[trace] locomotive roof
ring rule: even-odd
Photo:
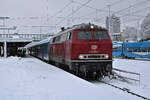
[[[76,25],[75,25],[72,27],[70,28],[77,29],[91,29],[91,26],[93,26],[93,29],[100,29],[107,30],[107,29],[100,26],[89,23],[88,24],[84,23]]]
[[[68,29],[64,29],[64,31],[61,31],[53,36],[54,37],[58,36],[59,35],[70,31],[73,30],[77,29],[81,30],[84,29],[82,30],[86,29],[84,30],[88,29],[86,30],[91,29],[91,26],[93,26],[93,29],[102,30],[107,30],[107,29],[100,26],[89,23],[88,24],[84,23],[80,24],[74,25],[71,27],[66,28]]]

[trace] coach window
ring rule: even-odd
[[[113,52],[117,52],[117,48],[113,48]]]
[[[150,52],[150,47],[147,47],[147,52]]]
[[[150,47],[147,47],[147,52],[150,52]]]
[[[147,47],[147,52],[150,52],[150,47]]]

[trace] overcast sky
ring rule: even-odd
[[[15,26],[19,26],[18,27],[16,31],[21,32],[55,32],[59,27],[64,26],[70,26],[76,24],[83,23],[87,23],[89,22],[104,26],[105,26],[105,22],[106,16],[110,15],[109,14],[108,9],[108,5],[110,5],[111,15],[113,12],[117,16],[121,18],[121,24],[122,28],[126,26],[132,26],[137,27],[137,22],[139,21],[141,22],[145,16],[149,13],[150,13],[150,0],[73,0],[23,0],[0,0],[0,17],[10,17],[10,19],[6,20],[5,24],[9,27]],[[31,26],[52,26],[48,28],[46,27],[41,28],[37,27],[29,27]],[[0,25],[3,25],[3,21],[1,19],[0,21]]]

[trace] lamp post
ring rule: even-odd
[[[9,17],[0,17],[0,20],[3,20],[3,27],[5,27],[5,20],[11,18]],[[3,30],[3,35],[5,32],[5,30]]]
[[[109,14],[109,18],[108,16],[109,20],[108,18],[109,27],[108,25],[109,29],[107,30],[109,30],[109,34],[110,34],[112,40],[111,28],[111,24],[110,13],[110,9],[111,5],[107,5],[109,12],[108,10]]]
[[[8,57],[7,56],[7,42],[8,41],[4,40],[4,58]]]
[[[5,20],[11,18],[9,17],[0,17],[0,20],[3,20],[3,29],[4,27],[3,31],[3,35],[5,32]],[[6,59],[7,55],[7,42],[8,41],[4,40],[4,56]]]

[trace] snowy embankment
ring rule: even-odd
[[[103,84],[99,87],[86,81],[79,78],[51,65],[45,63],[35,58],[30,57],[24,58],[12,57],[11,57],[4,59],[5,58],[0,58],[0,100],[101,100],[140,100],[140,98],[138,98],[129,94],[125,93],[121,91],[110,87]]]
[[[146,61],[134,60],[118,59],[115,59],[113,63],[113,66],[116,68],[121,69],[132,72],[139,73],[140,73],[140,82],[136,82],[132,81],[132,83],[118,82],[114,81],[116,82],[112,82],[115,84],[122,87],[128,88],[132,91],[139,94],[144,96],[150,98],[150,61]],[[127,77],[134,78],[138,79],[138,76],[134,75],[124,74],[121,73],[121,75],[125,76],[126,75]]]

